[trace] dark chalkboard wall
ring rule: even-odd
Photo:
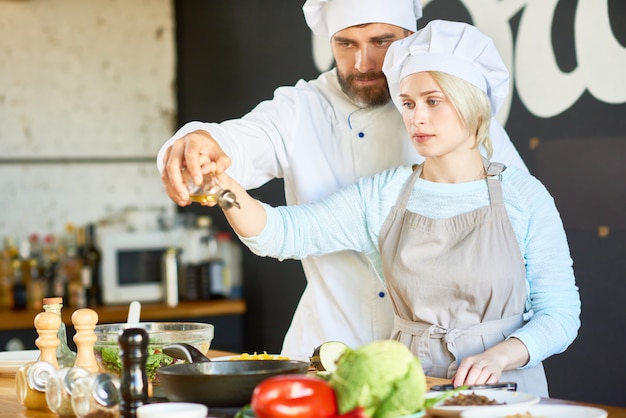
[[[536,117],[528,111],[515,90],[506,128],[532,172],[544,182],[554,196],[565,223],[583,304],[582,325],[578,338],[567,351],[546,361],[551,393],[555,397],[626,406],[623,375],[626,368],[622,354],[626,349],[626,315],[623,308],[626,297],[626,121],[626,99],[606,104],[585,92],[568,110],[549,118]],[[271,98],[275,87],[294,84],[298,79],[314,79],[319,73],[312,62],[310,32],[303,19],[300,1],[290,0],[256,1],[248,0],[177,0],[175,4],[177,32],[179,125],[192,120],[218,121],[241,116],[262,100]],[[256,257],[244,250],[245,294],[249,308],[245,322],[245,350],[277,352],[305,283],[300,263],[293,261],[280,262]],[[553,16],[551,39],[558,66],[565,73],[579,66],[574,39],[576,13],[583,1],[559,1],[556,9],[548,11]],[[432,0],[426,7],[419,27],[435,17],[476,23],[461,0]],[[616,42],[626,49],[626,4],[621,0],[606,0],[611,29]],[[272,204],[284,204],[282,181],[274,180],[253,193]],[[514,34],[525,11],[523,7],[508,20]],[[219,211],[208,211],[222,229],[229,229]],[[625,81],[615,89],[626,91]],[[207,210],[195,208],[182,210]]]

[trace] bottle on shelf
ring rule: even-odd
[[[7,310],[11,309],[13,304],[12,285],[12,269],[11,260],[7,251],[3,249],[0,253],[0,310]]]
[[[225,296],[229,298],[242,298],[242,258],[241,247],[234,241],[231,233],[227,231],[218,232],[216,236],[218,251],[218,257],[223,260],[224,264],[223,275],[223,285]]]
[[[42,301],[47,291],[45,280],[40,275],[39,264],[37,259],[32,257],[26,261],[28,266],[29,276],[29,283],[27,286],[27,306],[29,310],[40,311],[42,308]]]
[[[16,259],[19,257],[19,250],[14,237],[12,236],[6,236],[4,239],[4,248],[8,255],[11,260]]]
[[[197,230],[204,231],[201,239],[202,247],[202,256],[200,261],[197,266],[199,277],[199,293],[200,299],[206,300],[211,299],[217,299],[226,297],[226,290],[224,287],[224,274],[225,262],[220,256],[217,237],[218,233],[214,227],[212,218],[205,216],[200,216],[197,220]]]
[[[217,245],[213,225],[212,218],[208,216],[198,216],[195,221],[195,227],[185,228],[184,247],[180,255],[180,259],[179,296],[181,300],[199,300],[210,299],[211,280],[211,276],[220,266],[216,263],[210,268],[212,261],[217,260]]]
[[[65,247],[61,262],[62,266],[62,273],[66,281],[68,305],[73,308],[83,308],[87,306],[86,290],[83,281],[82,271],[83,263],[78,251],[79,241],[84,238],[76,229],[73,224],[66,225]]]
[[[170,247],[164,252],[162,260],[162,270],[163,274],[162,281],[166,304],[171,307],[177,307],[179,300],[179,291],[178,287],[179,279],[179,273],[178,250],[177,248]]]
[[[100,282],[101,254],[96,244],[96,227],[93,223],[89,223],[84,230],[84,245],[81,247],[80,252],[83,264],[83,284],[85,285],[87,296],[87,305],[92,307],[101,305],[101,297],[100,292],[101,284]]]
[[[43,250],[42,243],[38,234],[37,233],[33,233],[29,235],[28,240],[30,248],[30,257],[41,263],[43,256]]]
[[[13,280],[12,285],[12,308],[15,310],[25,310],[27,307],[27,290],[23,280],[22,271],[22,264],[19,258],[17,258],[12,261]]]
[[[57,346],[56,357],[60,367],[69,367],[73,366],[75,362],[76,354],[69,348],[68,343],[66,326],[61,319],[61,323],[57,335],[60,341],[58,348]],[[43,308],[45,312],[50,312],[58,315],[59,318],[62,318],[61,312],[63,305],[63,297],[48,297],[43,299]]]
[[[51,234],[47,234],[43,240],[42,255],[40,268],[42,277],[46,284],[47,294],[52,295],[65,295],[65,284],[63,280],[63,276],[59,274],[60,270],[59,263],[59,252],[56,244],[55,237]]]

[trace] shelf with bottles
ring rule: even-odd
[[[91,224],[77,227],[67,223],[64,234],[57,236],[50,234],[44,236],[34,233],[19,241],[13,236],[4,237],[4,246],[0,251],[0,310],[12,309],[17,310],[29,309],[40,310],[43,297],[47,295],[58,295],[64,297],[68,306],[75,308],[90,306],[96,306],[100,303],[99,294],[99,267],[100,258],[98,248],[94,245],[95,226]]]
[[[232,315],[243,315],[246,311],[246,304],[244,300],[238,299],[217,299],[205,301],[182,301],[175,307],[170,307],[164,303],[142,303],[141,316],[141,321],[158,321],[166,319],[192,320],[198,318]],[[28,329],[32,328],[34,317],[41,311],[31,310],[14,311],[10,310],[1,310],[0,315],[0,331]],[[128,313],[128,305],[117,305],[115,306],[100,306],[92,308],[99,314],[99,323],[113,323],[126,321]],[[63,323],[71,323],[71,316],[75,309],[68,307],[64,307],[62,313]]]

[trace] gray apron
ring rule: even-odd
[[[391,338],[404,343],[419,357],[427,376],[452,378],[462,358],[480,353],[502,341],[524,324],[524,311],[527,293],[525,265],[503,201],[500,174],[505,166],[484,160],[487,176],[490,205],[446,219],[431,219],[406,210],[406,205],[415,183],[422,171],[422,165],[417,166],[403,187],[395,205],[384,222],[379,239],[384,274],[395,315],[394,327]],[[518,382],[518,390],[548,397],[548,389],[543,364],[534,367],[505,371],[500,380]]]

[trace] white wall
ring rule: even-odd
[[[173,18],[173,7],[170,0],[0,0],[0,238],[10,234],[20,239],[31,233],[60,233],[66,223],[82,224],[108,217],[127,207],[150,208],[161,207],[173,212],[173,205],[164,192],[154,162],[159,147],[172,133],[175,122],[175,52]]]

